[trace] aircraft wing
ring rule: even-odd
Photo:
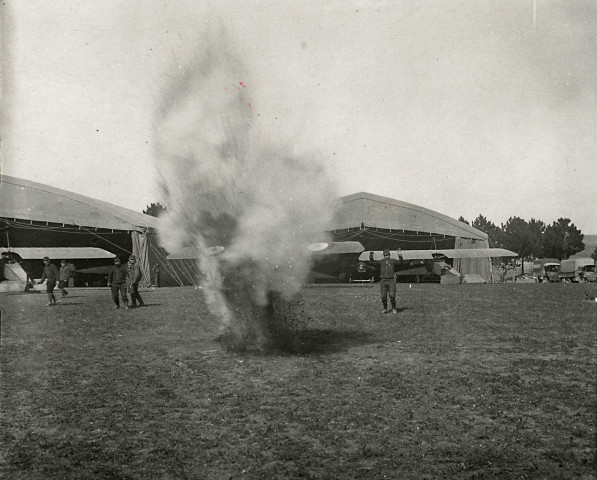
[[[1,253],[13,253],[17,254],[24,260],[41,260],[46,256],[53,260],[70,259],[111,259],[116,255],[112,253],[97,247],[18,247],[14,248],[0,248]]]
[[[479,249],[449,249],[427,250],[390,250],[390,257],[395,259],[410,260],[432,260],[443,257],[454,259],[463,258],[477,258],[500,257],[518,257],[517,253],[501,248],[483,248]],[[383,251],[363,251],[359,257],[359,261],[366,261],[371,260],[371,252],[373,255],[373,260],[383,260]]]
[[[364,247],[359,241],[346,241],[342,242],[333,242],[311,243],[307,248],[311,255],[337,255],[358,254],[364,251]]]
[[[375,269],[370,260],[383,260],[383,251],[365,251],[364,247],[359,241],[344,241],[342,242],[325,242],[308,244],[306,248],[310,255],[312,274],[323,275],[335,278],[342,274],[353,277],[351,275],[372,276]],[[485,248],[481,249],[452,249],[430,250],[390,250],[391,258],[405,261],[403,275],[424,275],[431,272],[441,274],[442,266],[438,263],[443,259],[505,257],[518,257],[516,253],[505,249],[495,248]],[[200,252],[195,248],[191,247],[169,255],[168,260],[197,258]],[[213,246],[203,252],[213,255],[217,255],[223,251],[225,247]]]
[[[304,246],[310,255],[312,276],[315,275],[323,278],[327,277],[337,279],[339,273],[348,272],[358,268],[358,255],[364,250],[364,246],[360,242],[354,241],[348,241],[344,242],[326,242],[314,243]],[[201,251],[194,247],[188,247],[172,253],[165,257],[169,260],[198,259],[202,254],[217,255],[221,253],[225,250],[223,246],[213,246]],[[365,273],[371,268],[364,265]]]
[[[427,250],[390,250],[390,258],[406,260],[433,260],[443,256],[451,259],[458,258],[476,258],[499,257],[518,257],[517,253],[501,248],[483,248],[479,249],[449,249]],[[363,245],[357,241],[344,241],[342,242],[329,242],[313,243],[308,245],[307,249],[312,256],[332,256],[336,255],[349,256],[355,256],[359,254],[358,261],[370,261],[373,253],[373,260],[383,260],[383,251],[365,251]],[[198,258],[200,252],[195,247],[189,247],[169,255],[168,254],[167,259],[189,259]],[[205,251],[210,254],[217,254],[222,252],[224,248],[220,246],[214,246]]]
[[[327,242],[313,243],[306,246],[306,248],[312,256],[320,255],[324,256],[331,255],[355,255],[356,262],[356,254],[360,253],[364,250],[364,246],[360,242],[354,241],[347,241],[345,242]],[[196,259],[199,258],[201,253],[212,255],[217,255],[226,249],[222,246],[217,245],[207,248],[202,252],[197,247],[187,247],[172,253],[165,257],[169,260]]]
[[[165,258],[168,260],[191,260],[200,258],[201,253],[208,255],[216,255],[224,251],[224,247],[217,245],[206,248],[202,252],[199,248],[193,247],[186,247],[179,250],[170,254]]]
[[[450,258],[476,258],[499,257],[518,257],[517,253],[501,248],[482,248],[478,249],[449,249],[439,250],[436,252]]]

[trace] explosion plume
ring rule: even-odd
[[[164,198],[169,214],[162,221],[163,246],[170,251],[192,245],[201,252],[198,261],[203,290],[208,307],[222,322],[222,335],[233,348],[264,349],[271,345],[281,302],[291,302],[303,284],[309,271],[309,258],[305,246],[324,231],[329,220],[335,188],[314,155],[294,153],[291,147],[271,139],[258,122],[258,83],[251,80],[239,55],[234,54],[220,33],[218,41],[206,41],[198,57],[168,91],[158,111],[156,126],[156,150]],[[215,254],[214,246],[225,247],[221,253]]]

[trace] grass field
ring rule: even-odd
[[[217,340],[219,326],[203,304],[201,290],[178,288],[142,291],[147,307],[113,311],[108,289],[76,289],[56,307],[46,307],[43,294],[5,294],[1,296],[1,388],[0,477],[8,479],[279,479],[400,479],[469,478],[595,479],[596,438],[597,303],[583,301],[589,288],[582,285],[400,285],[398,315],[381,315],[377,289],[373,286],[305,288],[302,293],[300,329],[290,351],[262,355],[227,352]]]

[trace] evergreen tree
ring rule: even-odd
[[[504,243],[504,233],[501,228],[497,226],[490,221],[486,217],[479,215],[472,223],[473,227],[487,234],[488,238],[489,246],[493,248],[502,248]]]
[[[506,223],[502,227],[504,234],[504,247],[518,253],[519,257],[525,259],[532,259],[541,255],[540,247],[542,244],[542,239],[540,226],[542,222],[532,220],[532,225],[519,217],[510,217]]]
[[[544,239],[544,253],[546,257],[551,257],[563,260],[585,249],[583,240],[584,236],[580,230],[567,218],[560,218],[545,228]]]
[[[157,217],[159,216],[161,212],[166,211],[166,207],[163,206],[160,202],[154,203],[152,202],[143,212],[143,213],[152,216]]]

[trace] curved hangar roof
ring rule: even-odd
[[[96,199],[35,182],[4,175],[0,175],[0,217],[74,225],[87,227],[128,231],[144,227],[157,227],[157,218]]]
[[[331,230],[349,229],[362,227],[421,232],[457,237],[484,240],[488,238],[487,234],[464,223],[442,214],[425,208],[401,201],[364,192],[361,192],[339,198],[335,206],[335,216],[334,221],[330,226]]]

